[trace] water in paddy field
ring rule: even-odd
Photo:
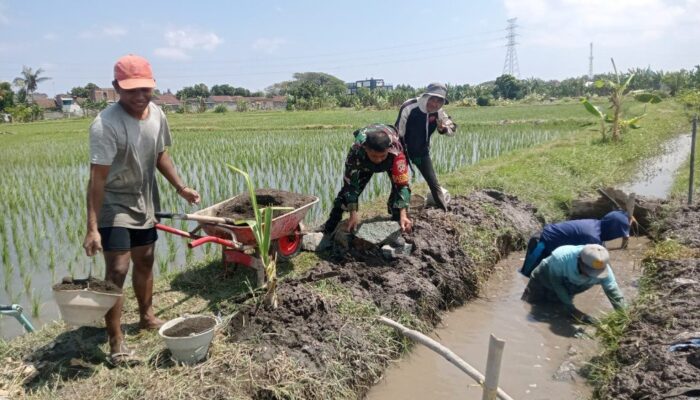
[[[559,310],[558,306],[533,306],[519,299],[528,281],[516,271],[522,266],[524,252],[517,252],[498,263],[480,298],[447,314],[442,325],[431,334],[433,338],[447,347],[482,373],[485,369],[490,334],[506,341],[502,361],[499,386],[512,397],[518,399],[587,399],[593,391],[576,371],[599,351],[598,343],[591,337],[593,330],[584,326],[573,325]],[[423,346],[417,344],[411,353],[388,369],[383,379],[366,396],[370,400],[399,399],[481,399],[482,389],[469,377],[440,356]],[[650,197],[663,198],[668,196],[677,169],[687,158],[690,148],[690,135],[683,135],[666,143],[664,154],[647,162],[641,173],[625,186],[624,190]],[[636,297],[638,280],[641,273],[640,264],[649,239],[631,238],[627,249],[619,249],[620,240],[607,243],[616,280],[627,300]],[[596,317],[613,308],[599,285],[575,297],[575,304],[581,310]]]

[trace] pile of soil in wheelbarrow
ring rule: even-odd
[[[256,192],[256,200],[259,208],[272,206],[277,207],[290,207],[292,210],[277,210],[272,213],[274,217],[291,212],[293,209],[297,209],[314,201],[315,197],[286,191],[271,189],[258,189]],[[216,216],[238,220],[254,219],[254,214],[252,204],[249,196],[247,192],[237,196],[226,203],[217,211]]]
[[[692,343],[700,339],[700,265],[699,258],[686,258],[677,260],[650,259],[645,265],[648,269],[645,275],[651,280],[655,294],[650,301],[636,307],[633,315],[639,315],[630,324],[620,342],[618,350],[613,355],[621,367],[608,386],[600,389],[601,398],[630,399],[691,398],[700,395],[700,348]],[[679,209],[665,223],[667,230],[663,236],[671,237],[695,249],[700,251],[700,235],[697,228],[700,217],[700,207]]]
[[[117,286],[114,283],[97,279],[93,277],[82,279],[75,279],[67,277],[63,278],[62,282],[53,286],[53,290],[61,291],[72,290],[81,290],[88,289],[92,291],[103,293],[116,294],[122,293],[122,289]]]
[[[284,354],[308,374],[306,381],[323,380],[328,371],[341,366],[346,373],[341,384],[356,392],[359,398],[378,378],[390,360],[400,356],[401,340],[387,337],[386,328],[378,325],[370,309],[388,316],[413,315],[428,328],[440,322],[442,312],[477,296],[480,281],[489,275],[495,261],[514,249],[522,248],[530,234],[541,227],[531,206],[498,192],[484,191],[453,199],[450,212],[434,209],[425,209],[412,216],[414,224],[413,233],[404,235],[404,239],[414,246],[412,253],[389,262],[370,254],[340,252],[317,264],[303,277],[282,282],[278,287],[279,307],[273,310],[245,305],[229,325],[227,340],[254,344],[261,351],[253,355],[256,367],[253,376],[257,387],[252,394],[252,398],[276,398],[264,383],[270,379],[269,372],[277,369],[279,354]],[[334,393],[305,392],[311,387],[298,386],[296,394],[301,398],[334,398]],[[276,382],[296,382],[291,368],[274,377]],[[472,247],[482,249],[493,256],[486,260],[477,260],[471,251]]]
[[[216,324],[216,322],[213,318],[204,316],[188,318],[169,328],[163,332],[164,335],[170,337],[186,337],[199,334],[207,331],[213,328]]]

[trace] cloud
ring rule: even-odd
[[[46,40],[50,41],[54,41],[58,39],[58,37],[56,34],[52,33],[47,33],[42,37]]]
[[[191,58],[190,53],[194,51],[201,50],[212,51],[222,44],[223,40],[219,36],[212,32],[202,32],[195,29],[187,28],[166,31],[164,35],[167,46],[159,47],[154,50],[154,55],[164,58],[174,60],[186,60]]]
[[[94,26],[88,30],[82,31],[79,35],[80,38],[84,39],[105,38],[103,37],[114,38],[118,38],[124,36],[128,33],[127,29],[121,26],[115,25],[105,25],[107,26],[98,27]]]
[[[9,20],[7,9],[6,11],[6,6],[4,2],[0,2],[0,26],[3,25],[8,25],[10,22],[10,18]]]
[[[534,0],[527,1],[515,0],[504,0],[504,6],[509,17],[518,17],[519,42],[528,45],[565,48],[579,47],[588,42],[603,43],[611,47],[619,47],[645,43],[681,33],[684,29],[684,25],[689,22],[688,15],[693,8],[696,16],[700,9],[700,3],[696,0]]]
[[[102,28],[102,33],[104,36],[113,37],[118,37],[123,36],[127,34],[127,30],[121,26],[111,25],[112,26],[107,26]]]
[[[253,49],[264,52],[268,54],[272,54],[276,52],[281,46],[287,42],[284,38],[258,38],[253,42],[252,47]]]
[[[154,49],[154,54],[162,58],[174,60],[186,60],[190,59],[189,55],[185,53],[185,51],[181,49],[177,48],[169,47],[162,47]]]
[[[224,42],[223,40],[214,33],[210,32],[201,32],[191,29],[180,29],[165,32],[165,38],[169,46],[173,48],[179,48],[184,50],[203,49],[210,51],[214,49]]]

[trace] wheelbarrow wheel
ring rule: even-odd
[[[301,229],[298,227],[295,232],[287,236],[283,236],[274,242],[274,250],[276,254],[278,262],[288,261],[299,253],[302,248],[302,238]]]

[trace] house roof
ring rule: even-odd
[[[57,107],[54,99],[42,98],[36,98],[34,99],[33,100],[35,104],[36,104],[43,109],[52,109]]]
[[[91,101],[98,101],[105,100],[108,102],[115,102],[119,100],[119,97],[116,91],[112,88],[96,88],[91,91],[90,95]]]
[[[153,101],[155,104],[160,105],[174,105],[178,106],[182,103],[177,98],[175,95],[167,93],[158,96],[154,96]]]

